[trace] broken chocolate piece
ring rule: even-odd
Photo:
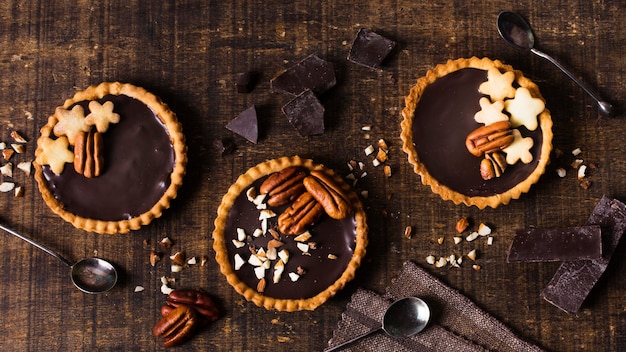
[[[602,254],[602,242],[600,226],[594,225],[575,227],[556,229],[537,229],[517,230],[516,235],[511,244],[507,258],[507,262],[541,262],[577,260],[588,260],[600,258]]]
[[[231,138],[222,138],[222,139],[215,140],[214,145],[216,149],[220,154],[220,156],[224,156],[229,154],[233,152],[234,151],[236,146],[234,142]]]
[[[272,91],[286,93],[294,95],[300,95],[305,89],[309,89],[315,94],[320,95],[324,92],[332,87],[336,84],[336,79],[332,63],[324,60],[313,54],[289,68],[270,80],[270,84]]]
[[[372,68],[378,68],[395,46],[396,42],[365,28],[361,28],[357,34],[347,58],[351,62],[364,66]]]
[[[307,89],[302,93],[282,107],[282,110],[292,125],[298,132],[302,136],[306,136],[323,134],[324,130],[324,108],[312,91]]]
[[[256,144],[258,140],[258,123],[256,111],[254,104],[250,107],[242,112],[234,119],[227,124],[226,128],[239,135],[245,138],[249,141]]]
[[[237,92],[240,93],[250,93],[252,90],[254,86],[255,82],[255,75],[254,73],[250,71],[246,71],[237,75],[236,86]]]
[[[592,260],[576,261],[567,261],[562,264],[541,294],[543,298],[552,304],[568,313],[574,314],[578,312],[584,301],[594,286],[606,269],[622,235],[626,229],[626,205],[619,201],[603,196],[591,215],[587,223],[599,225],[602,231],[603,253],[601,258]]]

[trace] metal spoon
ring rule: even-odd
[[[590,96],[597,102],[600,112],[607,116],[613,115],[614,111],[613,106],[609,103],[600,99],[600,98],[563,66],[553,58],[545,53],[534,48],[534,36],[529,24],[517,13],[504,11],[498,15],[497,22],[498,31],[501,37],[509,44],[521,50],[528,50],[534,54],[549,61],[563,72],[576,83]]]
[[[111,289],[117,283],[117,272],[114,266],[109,262],[99,258],[89,258],[83,259],[73,264],[63,257],[46,247],[28,238],[5,226],[0,224],[0,229],[5,231],[29,243],[53,256],[71,268],[71,278],[74,285],[83,292],[92,294],[105,292]]]
[[[430,317],[430,311],[429,307],[422,299],[415,297],[407,297],[399,300],[390,305],[385,312],[381,327],[372,330],[343,343],[326,350],[325,352],[335,351],[365,337],[378,332],[382,330],[389,335],[394,337],[403,338],[411,336],[421,332],[428,324]]]

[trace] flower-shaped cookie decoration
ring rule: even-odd
[[[110,101],[108,101],[103,104],[101,104],[96,101],[91,101],[89,104],[89,108],[90,112],[85,119],[85,123],[90,126],[95,125],[98,132],[103,133],[108,129],[110,123],[118,123],[120,119],[120,115],[113,112],[114,104]]]
[[[504,121],[508,121],[509,117],[503,113],[504,107],[504,102],[500,100],[496,101],[492,103],[489,98],[484,97],[479,100],[481,110],[475,114],[474,118],[477,123],[482,123],[486,125],[492,124],[496,122]]]
[[[523,125],[530,131],[534,131],[538,126],[538,122],[537,115],[541,113],[545,108],[545,104],[542,99],[532,97],[529,90],[523,87],[516,89],[515,98],[504,102],[506,110],[511,114],[510,120],[513,126],[516,127]]]
[[[88,132],[91,128],[85,122],[84,110],[82,106],[76,104],[70,111],[59,107],[55,111],[55,115],[59,121],[57,123],[52,130],[57,137],[66,136],[70,145],[74,145],[74,143],[76,136],[79,132]]]
[[[479,91],[484,94],[489,95],[492,101],[496,101],[514,97],[516,89],[512,85],[515,78],[514,72],[508,71],[502,74],[499,69],[493,67],[488,70],[487,74],[488,80],[479,86]]]
[[[74,153],[69,150],[69,142],[67,136],[63,136],[56,139],[52,139],[46,136],[42,141],[41,145],[42,151],[37,158],[37,162],[41,165],[49,165],[53,172],[58,175],[62,173],[66,163],[72,163],[74,160]]]
[[[526,164],[530,163],[534,159],[530,151],[530,150],[534,144],[533,138],[529,137],[522,137],[521,133],[517,129],[513,129],[514,141],[507,147],[502,150],[506,153],[506,160],[507,164],[512,165],[516,163],[520,160]]]

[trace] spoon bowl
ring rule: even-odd
[[[89,258],[83,259],[74,264],[45,246],[17,232],[12,229],[0,224],[0,229],[21,239],[53,256],[66,265],[71,268],[71,278],[74,285],[80,290],[86,293],[92,294],[105,292],[114,287],[117,281],[118,275],[114,266],[109,262],[99,258]]]
[[[531,27],[519,14],[513,12],[503,11],[498,15],[497,22],[497,28],[500,36],[509,44],[516,48],[524,51],[528,51],[551,62],[577,84],[591,97],[595,100],[601,113],[606,116],[610,116],[614,115],[614,111],[613,106],[609,103],[600,99],[597,95],[567,69],[553,58],[547,54],[534,48],[535,40]]]
[[[386,310],[383,319],[381,327],[369,331],[350,340],[344,342],[324,351],[329,352],[338,350],[352,343],[382,330],[389,335],[396,338],[404,338],[412,336],[420,332],[426,328],[430,319],[430,309],[426,302],[417,297],[406,297],[392,303]]]

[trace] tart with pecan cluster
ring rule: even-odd
[[[270,160],[252,168],[238,178],[225,195],[218,210],[213,236],[216,258],[222,272],[237,292],[258,306],[284,311],[313,310],[330,298],[354,277],[364,255],[367,242],[367,231],[366,216],[361,203],[356,195],[346,183],[331,170],[310,160],[295,156]]]
[[[44,200],[55,213],[78,228],[97,233],[122,233],[135,230],[161,216],[163,210],[167,208],[181,186],[187,160],[185,141],[181,126],[173,112],[159,98],[143,89],[129,84],[105,82],[76,93],[61,106],[57,107],[41,130],[35,154],[35,177]]]
[[[552,147],[552,121],[538,86],[520,72],[497,60],[473,58],[451,60],[428,71],[425,76],[420,78],[405,99],[406,105],[402,112],[401,134],[403,148],[421,181],[444,199],[459,204],[474,205],[481,209],[506,204],[529,191],[545,171]]]

